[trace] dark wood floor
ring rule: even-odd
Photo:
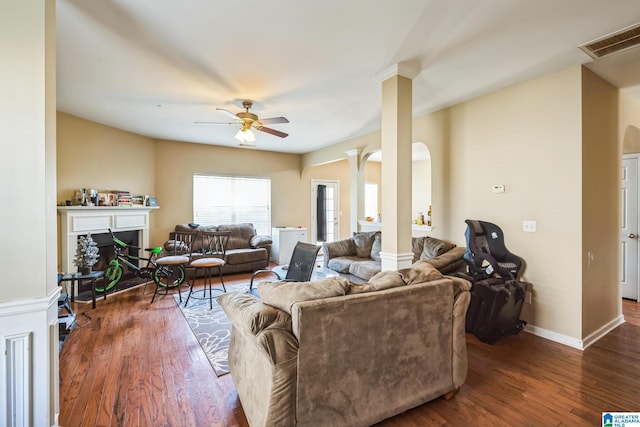
[[[60,425],[66,427],[93,426],[248,426],[230,375],[217,378],[171,296],[161,298],[151,305],[150,284],[145,295],[143,286],[99,301],[94,311],[89,304],[75,304],[79,324],[69,336],[60,354]],[[626,322],[583,352],[525,333],[488,346],[468,334],[469,370],[467,381],[457,396],[450,400],[438,399],[383,422],[379,426],[601,426],[601,411],[640,411],[640,304],[624,300],[623,311]],[[228,276],[225,282],[248,281],[248,275]]]

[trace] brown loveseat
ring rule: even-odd
[[[324,267],[334,270],[349,279],[353,280],[353,275],[357,278],[367,280],[381,271],[381,231],[355,233],[350,238],[332,242],[323,242]],[[412,237],[413,262],[420,260],[426,260],[444,274],[448,274],[464,270],[466,265],[463,259],[465,247],[456,247],[455,244],[431,237]]]
[[[265,236],[257,235],[253,225],[249,223],[243,223],[239,224],[209,225],[185,224],[177,224],[174,231],[231,231],[226,248],[225,264],[222,270],[222,274],[232,274],[253,271],[266,268],[269,264],[272,240],[270,236]],[[202,238],[198,232],[192,252],[197,252],[202,244]],[[168,243],[164,246],[167,247]]]
[[[257,286],[262,300],[250,294],[230,291],[217,299],[233,325],[229,351],[229,368],[247,419],[251,427],[274,426],[368,426],[444,395],[453,397],[467,376],[467,353],[465,337],[465,316],[470,299],[470,283],[462,279],[443,276],[428,263],[420,261],[410,268],[397,272],[383,271],[364,285],[353,284],[341,276],[308,283],[262,282]]]

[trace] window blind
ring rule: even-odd
[[[194,174],[193,181],[193,223],[205,225],[212,225],[242,223],[252,223],[258,234],[269,235],[271,231],[270,208],[270,179],[257,177],[220,176],[214,175]]]

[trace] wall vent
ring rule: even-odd
[[[623,29],[582,45],[578,47],[593,58],[596,59],[631,48],[640,44],[640,23],[639,23]]]

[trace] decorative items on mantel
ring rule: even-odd
[[[61,206],[114,206],[124,207],[139,206],[149,206],[153,207],[158,206],[157,199],[146,195],[132,195],[129,191],[119,190],[100,191],[93,189],[89,189],[83,188],[76,191],[72,200],[66,200],[58,205]]]

